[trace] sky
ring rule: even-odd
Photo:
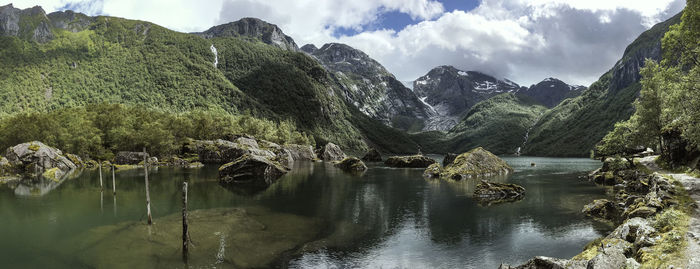
[[[69,9],[92,15],[106,15],[149,21],[177,31],[196,32],[245,17],[256,17],[277,25],[299,45],[313,44],[319,47],[328,42],[345,43],[363,51],[383,65],[401,81],[411,81],[423,75],[436,66],[451,65],[463,70],[473,70],[512,80],[526,87],[549,77],[558,78],[568,83],[587,86],[612,67],[621,57],[624,50],[641,32],[681,11],[686,0],[404,0],[112,0],[15,0],[14,7],[24,8],[40,5],[48,12]]]

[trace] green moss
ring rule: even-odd
[[[114,165],[115,171],[133,170],[134,169],[141,168],[144,166],[142,165]]]
[[[690,223],[690,215],[693,210],[692,206],[695,202],[688,194],[681,184],[674,179],[670,179],[674,185],[676,195],[673,197],[679,201],[679,206],[668,209],[655,216],[653,225],[658,231],[660,238],[655,245],[638,253],[641,261],[642,268],[667,268],[672,265],[678,268],[684,268],[683,264],[685,260],[685,248],[687,244],[685,239]]]
[[[605,240],[605,237],[600,237],[590,242],[584,247],[584,251],[580,253],[572,258],[574,260],[589,260],[595,257],[598,253],[599,248],[602,243],[603,240]]]
[[[44,171],[44,174],[43,172],[42,177],[55,181],[57,181],[61,178],[58,177],[60,170],[59,168],[55,167]]]
[[[34,151],[38,151],[40,148],[41,147],[37,144],[33,143],[31,143],[28,148],[30,150]]]
[[[444,167],[442,170],[441,176],[445,178],[450,178],[461,179],[465,177],[469,178],[473,177],[490,176],[512,172],[513,170],[508,164],[497,156],[480,147],[478,147],[465,153],[458,155],[452,163]]]

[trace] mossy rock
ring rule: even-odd
[[[363,161],[355,157],[346,157],[346,158],[340,161],[334,163],[334,166],[346,172],[355,173],[359,172],[363,172],[367,170],[367,167]]]
[[[441,174],[442,168],[438,162],[432,164],[424,171],[423,176],[427,178],[439,178]]]
[[[62,176],[63,176],[64,172],[58,168],[56,167],[55,167],[44,171],[44,173],[42,175],[43,178],[55,181],[59,181]]]
[[[253,193],[264,190],[282,176],[288,172],[287,168],[276,162],[261,156],[247,154],[234,161],[223,165],[219,169],[219,183],[225,187],[231,188],[235,191],[241,188],[246,188],[248,193]]]
[[[84,167],[85,165],[85,164],[82,159],[78,156],[73,154],[68,153],[64,155],[67,158],[72,162],[78,167]]]
[[[434,159],[420,155],[414,155],[412,156],[394,156],[390,157],[385,161],[385,165],[392,167],[403,168],[427,168],[432,164],[437,162]]]
[[[614,219],[618,214],[617,210],[613,202],[609,200],[605,199],[598,199],[584,206],[582,213],[593,217],[605,219],[610,220]]]
[[[97,161],[93,160],[87,160],[89,161],[85,162],[85,166],[88,168],[98,168],[96,167],[100,164]]]
[[[441,174],[443,178],[448,178],[456,180],[466,179],[464,178],[483,177],[501,175],[511,173],[513,170],[505,161],[488,151],[480,147],[478,147],[468,152],[458,155],[452,163],[444,167]]]
[[[35,143],[31,143],[28,147],[28,149],[33,151],[37,151],[39,150],[41,146],[40,145]]]
[[[489,205],[501,203],[518,201],[524,197],[525,188],[517,184],[505,183],[495,183],[482,180],[476,187],[474,193],[474,198],[478,200],[481,205]]]

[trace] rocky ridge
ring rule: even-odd
[[[302,50],[316,59],[334,76],[343,89],[344,96],[347,102],[355,106],[363,113],[390,126],[405,130],[420,130],[423,126],[423,122],[431,116],[432,112],[427,105],[420,101],[414,93],[400,82],[378,62],[363,52],[344,44],[336,43],[324,44],[320,49],[311,44],[303,46]]]
[[[207,39],[219,37],[229,37],[250,38],[254,40],[259,40],[267,44],[273,45],[283,49],[296,52],[301,51],[292,38],[284,34],[278,26],[256,18],[242,18],[240,20],[212,27],[205,31],[200,33],[193,33]]]
[[[492,76],[475,71],[464,71],[451,66],[440,66],[431,70],[426,74],[413,82],[413,89],[416,95],[430,108],[431,115],[424,130],[440,130],[445,131],[450,129],[457,124],[474,105],[497,95],[505,93],[512,93],[528,97],[549,107],[553,107],[565,99],[578,96],[586,87],[568,85],[560,80],[552,78],[548,78],[537,84],[533,85],[529,88],[521,86],[507,79],[498,79]]]

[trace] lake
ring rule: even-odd
[[[3,268],[65,268],[88,267],[111,268],[185,268],[181,255],[181,191],[183,179],[189,181],[190,236],[192,243],[188,265],[192,268],[288,267],[295,268],[495,268],[501,263],[519,264],[536,255],[570,258],[580,252],[588,242],[609,232],[613,227],[592,220],[581,213],[583,206],[593,200],[605,197],[605,189],[578,178],[602,164],[596,160],[568,158],[503,157],[516,171],[510,175],[489,180],[519,184],[526,188],[525,198],[517,202],[482,206],[471,197],[477,180],[453,181],[422,178],[423,169],[387,168],[380,164],[368,164],[369,170],[362,175],[345,174],[328,163],[299,162],[291,172],[263,191],[253,192],[224,188],[218,184],[217,166],[206,166],[202,169],[156,168],[149,170],[151,199],[154,222],[152,228],[145,225],[145,190],[142,169],[119,171],[116,178],[116,196],[112,194],[111,176],[104,175],[105,191],[101,192],[97,171],[86,170],[76,177],[57,182],[47,181],[0,184],[0,260]]]

